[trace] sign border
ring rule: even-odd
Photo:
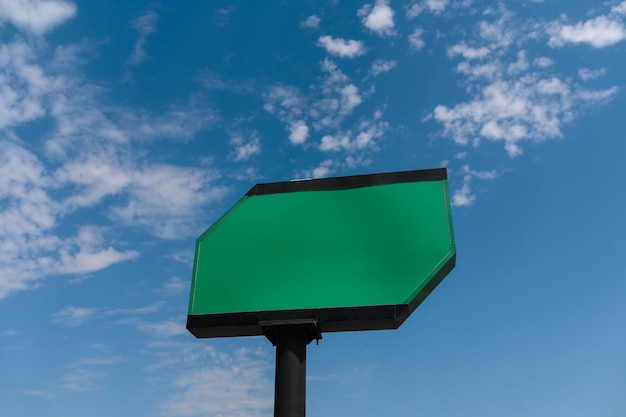
[[[315,321],[322,332],[388,329],[397,329],[408,317],[427,297],[454,267],[456,262],[456,252],[451,218],[449,197],[447,191],[447,168],[430,169],[314,179],[256,184],[244,196],[196,240],[196,255],[194,259],[192,286],[195,282],[199,244],[213,230],[233,211],[248,198],[263,195],[308,191],[326,191],[411,182],[444,181],[451,247],[447,257],[439,264],[437,271],[423,288],[416,288],[415,292],[405,304],[351,307],[284,310],[194,315],[188,314],[186,328],[197,338],[248,336],[264,335],[264,323],[270,323],[309,320]]]

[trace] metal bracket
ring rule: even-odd
[[[322,339],[322,333],[317,321],[313,319],[297,319],[295,320],[279,320],[259,321],[259,325],[263,328],[263,333],[272,344],[274,346],[276,346],[277,337],[284,332],[295,333],[303,335],[307,340],[306,344],[310,343],[312,340],[316,340],[316,344],[319,344],[319,340]]]

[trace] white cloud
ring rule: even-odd
[[[81,226],[76,237],[67,240],[63,246],[59,249],[59,257],[60,261],[55,270],[57,273],[66,274],[84,274],[97,271],[105,268],[111,265],[138,257],[139,253],[133,250],[121,252],[111,247],[104,247],[105,243],[103,235],[103,229],[92,226]]]
[[[152,33],[156,32],[158,19],[158,14],[153,10],[147,10],[140,16],[132,20],[131,24],[135,30],[139,33],[139,37],[136,41],[131,55],[128,60],[128,63],[132,65],[137,65],[144,61],[147,57],[147,54],[145,50],[145,46],[147,38]]]
[[[364,45],[361,41],[351,40],[346,40],[342,38],[336,38],[326,35],[319,38],[317,45],[325,48],[328,53],[344,58],[353,58],[365,54],[366,50]]]
[[[319,148],[323,151],[339,151],[343,149],[348,149],[352,147],[352,144],[349,136],[345,135],[338,135],[334,136],[330,135],[326,135],[322,137]]]
[[[54,384],[56,390],[75,392],[88,392],[98,390],[101,386],[96,382],[103,378],[107,375],[105,372],[99,370],[79,368],[63,376],[58,382]]]
[[[606,70],[605,68],[601,68],[596,70],[594,70],[587,68],[583,68],[579,69],[578,74],[581,79],[585,81],[596,79],[606,74]]]
[[[553,65],[553,60],[548,57],[539,57],[533,60],[533,65],[534,65],[541,68],[546,68],[552,65]]]
[[[152,165],[133,172],[133,181],[127,188],[127,203],[122,206],[115,206],[111,211],[113,217],[128,225],[138,225],[147,227],[152,234],[158,237],[169,239],[178,239],[191,233],[194,222],[194,217],[198,215],[200,207],[219,200],[227,194],[228,188],[212,184],[219,174],[199,168],[182,167],[171,165]]]
[[[622,1],[621,3],[611,9],[611,12],[614,13],[626,15],[626,1]]]
[[[78,360],[71,366],[71,370],[60,377],[46,384],[43,389],[33,390],[26,391],[27,394],[51,399],[56,398],[59,394],[80,393],[95,391],[101,388],[100,381],[105,378],[108,374],[107,368],[119,364],[125,360],[119,356],[95,357],[85,358]]]
[[[78,188],[79,192],[69,195],[62,203],[64,210],[69,211],[84,207],[91,207],[98,203],[105,197],[121,193],[132,181],[132,173],[129,167],[121,166],[115,155],[92,154],[85,155],[83,159],[77,159],[69,161],[55,172],[55,179],[61,184],[69,184]]]
[[[135,308],[122,308],[107,310],[102,314],[106,316],[123,315],[138,315],[151,314],[160,311],[165,303],[166,302],[162,301],[151,304],[147,306]]]
[[[38,119],[45,115],[47,106],[46,99],[48,95],[55,92],[64,86],[63,78],[53,75],[47,74],[44,68],[36,62],[36,48],[19,39],[17,41],[0,44],[0,92],[0,129],[14,126],[21,123]]]
[[[269,112],[277,115],[282,119],[290,120],[298,117],[303,113],[304,101],[299,90],[296,87],[280,85],[276,85],[271,87],[265,95],[265,100],[264,109]]]
[[[353,109],[362,103],[362,99],[356,86],[352,84],[348,84],[341,89],[341,97],[342,101],[341,106],[341,111],[345,114],[351,113]]]
[[[167,296],[174,296],[186,293],[188,290],[189,292],[190,283],[177,277],[172,277],[163,285],[164,286],[157,291]]]
[[[458,64],[457,69],[456,67],[457,72],[467,75],[469,79],[477,79],[481,78],[492,79],[502,70],[499,62],[490,62],[483,64],[472,65],[469,61],[463,61]]]
[[[507,72],[511,75],[515,75],[528,69],[529,68],[529,64],[526,57],[526,52],[522,50],[518,52],[517,61],[510,63],[507,68]]]
[[[518,28],[513,25],[513,18],[511,13],[505,10],[500,12],[500,15],[498,19],[492,22],[484,20],[479,23],[479,34],[481,39],[488,42],[491,50],[503,49],[509,47],[514,41],[515,37],[520,35],[517,32]]]
[[[394,27],[394,12],[387,0],[377,0],[375,5],[366,4],[358,10],[357,15],[362,18],[362,22],[365,27],[374,32],[380,36],[389,36],[395,34]]]
[[[453,57],[460,55],[464,57],[463,58],[471,60],[476,59],[481,59],[487,56],[490,52],[489,48],[485,47],[481,47],[477,48],[469,47],[464,41],[447,49],[448,56]]]
[[[92,317],[96,310],[96,309],[81,308],[72,306],[66,306],[61,310],[57,312],[52,315],[52,322],[58,324],[66,326],[75,327],[79,326],[85,323],[88,319]]]
[[[138,323],[138,329],[152,336],[160,338],[166,338],[183,334],[187,333],[187,330],[184,321],[168,320],[152,323]]]
[[[255,155],[261,152],[261,146],[260,141],[257,134],[253,133],[246,139],[240,134],[236,134],[232,136],[230,140],[230,144],[235,148],[231,156],[234,161],[238,162],[242,161],[246,161]]]
[[[444,11],[448,4],[450,0],[424,0],[414,4],[407,8],[406,14],[408,19],[413,19],[424,11],[428,11],[434,14],[440,14]]]
[[[459,207],[472,205],[476,201],[476,196],[471,187],[471,182],[474,177],[483,180],[492,180],[496,178],[498,174],[495,170],[485,171],[476,171],[471,169],[468,165],[464,165],[462,169],[463,173],[463,183],[461,187],[453,192],[451,202],[453,206],[457,206]]]
[[[387,72],[396,67],[397,63],[395,60],[390,60],[378,59],[372,63],[370,70],[370,74],[375,77],[379,75]]]
[[[308,16],[301,24],[301,27],[314,29],[318,28],[321,21],[319,17],[315,15],[310,15],[312,16]]]
[[[50,234],[63,212],[63,205],[51,198],[46,190],[58,187],[58,183],[46,173],[43,166],[37,157],[20,146],[4,141],[0,141],[0,200],[5,208],[0,212],[0,299],[15,291],[23,290],[46,274],[82,274],[92,272],[118,262],[134,258],[139,254],[133,250],[121,252],[106,244],[104,240],[106,229],[83,225],[79,229],[76,236],[63,238]]]
[[[331,128],[338,128],[345,117],[352,113],[353,110],[362,103],[363,99],[357,87],[351,83],[349,78],[341,71],[333,61],[326,59],[320,64],[322,70],[327,73],[327,78],[318,86],[321,96],[314,101],[307,111],[312,120],[312,124],[315,130],[319,130]]]
[[[77,8],[75,4],[61,0],[2,0],[0,3],[0,21],[7,21],[20,28],[36,34],[43,34],[51,30],[76,15]]]
[[[319,149],[323,151],[332,152],[346,151],[351,152],[362,150],[367,148],[376,149],[376,139],[382,138],[388,126],[386,122],[375,122],[365,120],[360,123],[358,133],[353,137],[352,131],[340,132],[334,135],[324,135],[320,142]]]
[[[301,120],[291,123],[289,139],[292,144],[303,144],[307,139],[309,135],[309,129],[305,122]]]
[[[600,104],[605,103],[613,98],[618,92],[619,88],[614,86],[610,88],[599,90],[582,90],[578,92],[577,97],[583,101],[592,104]]]
[[[326,133],[339,130],[341,124],[364,100],[364,96],[359,89],[341,69],[331,60],[327,58],[320,62],[320,68],[324,75],[319,82],[311,85],[307,96],[303,95],[296,87],[279,85],[271,87],[264,96],[265,100],[264,109],[270,113],[276,115],[285,125],[291,144],[300,144],[306,142],[312,131]],[[375,62],[378,71],[392,68],[393,63],[385,61]]]
[[[463,184],[461,188],[454,191],[452,198],[451,205],[460,207],[472,205],[477,197],[473,194],[470,187],[469,180]]]
[[[174,393],[159,406],[159,413],[167,416],[176,416],[185,417],[215,415],[213,416],[223,416],[259,417],[269,414],[273,405],[273,384],[271,380],[271,359],[261,352],[257,352],[246,349],[240,349],[232,353],[213,353],[203,363],[210,362],[209,366],[202,366],[193,361],[195,366],[181,373],[173,382],[173,389]]]
[[[312,173],[312,177],[315,178],[320,178],[327,177],[331,174],[334,163],[332,160],[328,159],[322,162],[319,166],[313,169]]]
[[[519,155],[521,151],[517,143],[522,140],[531,139],[537,141],[561,136],[561,125],[572,118],[572,101],[570,87],[557,78],[541,78],[533,73],[510,81],[496,80],[482,89],[479,95],[469,102],[457,105],[452,108],[440,105],[435,108],[433,116],[436,120],[444,124],[445,134],[450,135],[458,144],[466,144],[472,138],[484,138],[496,141],[504,141],[506,150],[511,157]]]
[[[213,20],[215,24],[219,29],[227,25],[230,21],[232,14],[236,11],[236,7],[230,7],[226,8],[220,8],[215,11]]]
[[[428,9],[432,11],[434,13],[440,13],[444,11],[449,1],[447,0],[425,0],[424,3]]]
[[[412,50],[419,50],[425,46],[425,43],[422,38],[423,31],[424,30],[418,27],[408,36],[408,39],[410,46]]]
[[[620,42],[626,39],[626,29],[622,22],[618,21],[606,16],[598,16],[598,17],[572,25],[563,24],[559,22],[554,22],[548,25],[547,31],[550,36],[548,45],[552,47],[561,47],[570,44],[587,44],[596,48],[603,48]]]
[[[305,105],[306,101],[297,88],[289,86],[278,85],[270,88],[265,95],[265,100],[264,109],[269,112],[276,115],[281,121],[287,125],[286,127],[289,132],[289,141],[293,144],[303,144],[307,139],[309,135],[309,128],[305,119]]]
[[[144,142],[160,139],[190,140],[216,120],[215,112],[203,105],[199,99],[189,100],[188,104],[172,106],[161,114],[115,105],[105,96],[106,88],[86,81],[82,73],[82,46],[57,47],[51,56],[45,44],[33,37],[18,37],[0,46],[0,125],[6,135],[0,139],[0,235],[0,299],[20,290],[36,287],[45,276],[62,274],[83,275],[138,256],[138,251],[121,249],[110,239],[114,236],[111,224],[138,226],[160,238],[181,238],[193,230],[192,224],[202,217],[201,209],[225,194],[228,189],[215,183],[221,173],[208,168],[182,167],[165,163],[153,165],[144,161]],[[0,2],[0,20],[6,21],[16,9],[29,4],[32,19],[43,19],[39,12],[46,8],[70,2]],[[27,149],[14,129],[35,120],[44,120],[52,127],[40,136],[28,137],[34,143],[28,149],[44,149],[40,156]],[[67,217],[84,207],[101,207],[92,214],[93,224],[68,224]],[[156,18],[148,13],[133,22],[142,37],[155,31]],[[47,30],[41,21],[31,20],[35,32]]]
[[[471,48],[464,41],[448,49],[448,55],[452,58],[460,56],[466,59],[457,65],[457,71],[465,76],[465,89],[472,97],[469,101],[450,107],[443,105],[436,106],[430,117],[444,125],[443,133],[461,145],[472,143],[476,147],[484,140],[501,142],[509,156],[514,157],[522,153],[521,142],[526,141],[540,142],[552,138],[562,137],[563,126],[572,120],[580,106],[587,104],[598,104],[611,99],[617,91],[616,87],[600,90],[583,90],[571,80],[547,74],[545,70],[532,71],[525,50],[518,50],[514,61],[510,61],[509,47],[516,45],[516,36],[526,41],[528,34],[510,29],[523,27],[514,21],[509,13],[504,10],[494,23],[483,21],[479,23],[479,36]],[[471,195],[468,184],[459,194],[459,202],[471,203]],[[545,68],[553,63],[549,58],[539,57],[533,61],[536,67]]]
[[[179,238],[190,232],[192,220],[200,206],[219,200],[226,194],[228,188],[212,184],[220,176],[217,171],[201,168],[182,167],[171,165],[155,165],[137,166],[137,161],[132,161],[116,152],[103,152],[99,154],[87,154],[69,161],[56,172],[55,179],[71,192],[60,204],[61,212],[70,212],[82,207],[92,207],[101,203],[104,198],[110,196],[117,196],[120,203],[112,205],[108,212],[114,219],[121,220],[124,224],[145,226],[153,235],[164,238]],[[243,143],[240,156],[254,149],[247,149]]]

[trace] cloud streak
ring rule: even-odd
[[[174,394],[160,404],[159,410],[162,415],[188,417],[210,415],[233,415],[249,417],[266,415],[273,405],[273,385],[270,380],[271,368],[267,357],[261,352],[244,349],[240,349],[231,354],[216,354],[212,356],[211,366],[192,369],[184,372],[174,380],[173,385]]]
[[[131,65],[138,65],[147,59],[146,47],[146,43],[148,36],[155,32],[156,32],[159,15],[153,10],[147,10],[140,16],[132,20],[131,23],[132,27],[138,32],[139,36],[134,45],[133,51],[127,62]]]
[[[139,228],[158,238],[177,239],[190,234],[201,208],[220,200],[229,189],[216,183],[221,175],[219,171],[208,167],[179,166],[162,161],[158,163],[143,162],[143,145],[158,140],[192,140],[199,131],[206,130],[216,119],[215,112],[195,99],[186,105],[171,106],[160,115],[138,108],[129,109],[110,102],[103,87],[84,79],[81,70],[81,46],[57,47],[52,54],[45,50],[45,44],[34,39],[16,36],[14,41],[0,45],[0,155],[0,248],[0,298],[36,286],[42,278],[52,275],[75,275],[84,276],[118,263],[137,258],[140,252],[132,249],[120,250],[112,240],[117,237],[111,226],[125,225]],[[65,2],[15,2],[1,2],[0,16],[6,20],[22,6],[20,13],[30,10],[31,26],[44,30],[44,23],[34,23],[45,4],[64,10]],[[27,145],[12,129],[37,120],[51,122],[52,128],[40,136],[31,136]],[[99,207],[103,216],[94,216],[89,224],[67,224],[66,218],[81,209]],[[156,18],[149,12],[134,22],[142,37],[155,31]]]

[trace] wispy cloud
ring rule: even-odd
[[[159,16],[155,11],[150,9],[143,12],[143,14],[131,21],[132,27],[138,32],[139,36],[134,45],[133,51],[127,62],[131,65],[138,65],[147,59],[146,46],[147,37],[156,31]]]
[[[269,358],[262,353],[246,349],[240,349],[231,354],[221,353],[214,355],[211,365],[195,369],[188,370],[178,376],[173,383],[174,394],[159,405],[159,412],[166,416],[182,416],[186,417],[210,415],[233,415],[251,417],[266,415],[273,405],[273,385],[271,381],[271,367]]]
[[[253,132],[245,137],[240,133],[231,135],[230,144],[234,148],[230,158],[236,162],[247,161],[253,156],[261,152],[261,144],[257,133]]]
[[[498,174],[495,170],[485,171],[476,171],[471,169],[468,165],[464,165],[462,169],[463,177],[463,182],[461,188],[455,190],[452,196],[452,206],[467,206],[471,205],[475,202],[476,196],[472,191],[471,184],[473,178],[477,178],[483,180],[492,180],[496,178]]]
[[[551,27],[553,37],[565,33],[560,42],[567,38],[569,28],[562,33],[563,23],[558,23],[559,31],[555,30],[555,23],[548,24],[524,22],[505,9],[492,9],[476,27],[475,36],[464,36],[462,40],[448,47],[447,52],[450,59],[461,61],[456,64],[456,71],[461,77],[461,83],[470,96],[469,100],[450,106],[438,104],[426,119],[435,120],[443,126],[443,135],[450,138],[460,145],[471,145],[468,151],[462,151],[463,158],[455,158],[457,163],[461,160],[467,161],[461,170],[450,169],[462,176],[462,183],[452,194],[452,204],[456,206],[469,206],[475,202],[477,195],[473,188],[474,180],[490,180],[496,175],[494,171],[478,171],[471,169],[472,153],[479,152],[482,146],[495,142],[501,143],[509,157],[516,157],[522,154],[524,142],[538,143],[563,136],[565,126],[577,117],[586,107],[607,102],[617,94],[618,88],[614,86],[596,89],[590,89],[577,83],[575,79],[555,72],[554,58],[542,55],[532,56],[532,48],[525,49],[526,43],[542,42],[542,28]],[[590,19],[588,26],[582,23],[574,30],[581,30],[580,38],[605,46],[607,32],[590,34],[596,27],[608,21]],[[578,72],[581,79],[589,79],[601,75],[584,68]],[[611,30],[612,25],[604,25],[604,29]]]
[[[393,9],[389,5],[389,0],[377,0],[375,5],[367,4],[363,6],[358,10],[357,14],[362,20],[363,25],[369,30],[381,36],[390,36],[395,34],[394,13]]]
[[[326,51],[332,55],[338,56],[342,58],[353,58],[366,54],[366,49],[364,45],[361,41],[351,40],[346,40],[342,38],[334,38],[327,35],[319,37],[317,45],[326,49]]]
[[[158,290],[158,292],[167,296],[175,296],[183,294],[189,291],[189,286],[190,286],[189,282],[178,277],[172,277],[167,280],[165,284]]]
[[[52,315],[52,322],[58,324],[66,326],[75,327],[79,326],[83,324],[92,317],[97,310],[90,308],[83,308],[71,306],[66,306],[61,310],[57,312]]]
[[[319,17],[315,15],[310,15],[312,16],[308,16],[301,24],[301,27],[306,28],[312,29],[316,29],[318,28],[321,21]]]
[[[611,9],[611,12],[617,14],[626,15],[626,1],[622,1],[621,3],[615,6]]]
[[[390,71],[397,66],[397,62],[394,60],[390,60],[378,59],[371,64],[370,71],[370,75],[375,77],[379,75]]]
[[[101,383],[109,374],[110,368],[125,361],[121,356],[102,356],[100,357],[89,357],[78,360],[68,367],[71,369],[61,376],[44,385],[41,389],[28,390],[25,394],[52,399],[60,396],[75,395],[82,393],[97,391],[102,387]]]
[[[111,247],[105,247],[106,243],[103,234],[103,228],[92,226],[81,226],[76,236],[67,241],[68,244],[63,245],[59,251],[60,262],[56,269],[56,273],[69,274],[85,274],[103,269],[113,264],[135,258],[139,256],[139,252],[132,250],[121,252]]]
[[[154,337],[161,338],[166,338],[181,335],[187,333],[185,322],[182,320],[167,320],[156,322],[138,322],[137,325],[138,329]]]
[[[214,15],[214,21],[216,26],[221,28],[227,25],[230,21],[232,14],[237,10],[233,7],[226,8],[221,8],[217,9]]]
[[[489,48],[484,46],[478,47],[472,47],[468,46],[465,42],[461,42],[447,49],[448,56],[453,57],[460,55],[464,58],[470,60],[476,59],[480,59],[486,57],[490,52]]]
[[[313,93],[308,97],[303,95],[299,89],[293,86],[276,85],[271,87],[265,95],[265,110],[275,115],[286,124],[286,128],[289,132],[289,140],[294,144],[303,144],[311,133],[310,125],[316,131],[327,129],[336,129],[346,117],[363,102],[363,97],[358,88],[338,66],[335,62],[329,59],[324,59],[320,64],[320,68],[325,77],[319,84],[314,85],[312,89]]]
[[[326,135],[322,137],[319,147],[322,151],[338,152],[339,151],[352,151],[361,150],[370,147],[376,146],[375,139],[381,138],[388,127],[387,122],[365,120],[361,122],[357,135],[352,136],[351,132],[346,132],[342,134],[333,135]]]
[[[410,5],[407,9],[406,14],[408,19],[413,19],[422,13],[426,11],[435,14],[440,14],[444,12],[450,0],[423,0]]]
[[[327,58],[320,62],[321,77],[319,81],[311,85],[306,94],[294,86],[275,85],[265,95],[265,110],[275,115],[286,124],[289,140],[293,144],[304,145],[305,150],[314,143],[316,148],[326,153],[332,154],[332,158],[325,157],[314,167],[293,172],[296,177],[321,177],[326,176],[342,168],[352,169],[370,164],[372,160],[365,154],[380,150],[378,144],[390,126],[382,118],[384,111],[384,106],[377,108],[371,118],[363,117],[351,122],[349,128],[343,126],[374,90],[373,86],[364,91],[331,59]],[[382,59],[374,61],[367,76],[362,78],[362,82],[367,83],[379,75],[396,67],[396,61]]]
[[[190,138],[209,124],[213,113],[191,102],[189,109],[176,107],[161,115],[152,115],[140,109],[126,109],[113,105],[102,96],[102,89],[84,80],[80,72],[80,47],[57,48],[51,61],[41,60],[38,42],[17,40],[0,47],[0,67],[8,77],[0,77],[0,88],[7,92],[0,100],[0,130],[50,116],[57,127],[47,133],[43,146],[46,152],[40,156],[27,149],[14,131],[6,131],[0,142],[0,200],[5,208],[0,214],[0,298],[27,288],[46,275],[57,274],[86,274],[138,256],[138,251],[117,249],[109,240],[111,227],[85,224],[78,225],[75,236],[55,235],[66,216],[81,208],[97,206],[110,196],[122,197],[121,204],[104,209],[110,219],[132,225],[144,226],[160,237],[177,238],[189,227],[190,214],[196,212],[199,206],[221,198],[228,189],[213,183],[220,175],[218,171],[206,168],[182,167],[165,164],[155,165],[145,164],[133,156],[137,143],[130,147],[129,138],[149,140],[177,137]],[[110,220],[101,218],[93,221],[110,225]]]
[[[106,316],[121,315],[127,316],[140,315],[151,314],[160,311],[163,307],[165,303],[164,301],[160,301],[143,307],[133,308],[123,308],[107,310],[102,314]]]
[[[533,65],[534,65],[541,68],[546,68],[552,65],[553,65],[553,61],[550,57],[540,56],[542,57],[538,57],[533,60]]]
[[[215,186],[211,183],[217,178],[217,174],[201,168],[182,167],[171,165],[157,165],[144,168],[133,173],[134,182],[127,189],[128,197],[126,205],[114,207],[110,210],[113,217],[128,225],[139,225],[150,229],[152,234],[161,238],[174,239],[189,235],[192,231],[193,217],[201,206],[220,200],[227,194],[228,188],[221,186]]]
[[[421,49],[425,46],[425,42],[422,38],[423,33],[423,29],[419,27],[416,27],[412,33],[408,35],[408,39],[411,51],[417,51]]]
[[[606,74],[606,70],[605,68],[595,69],[595,70],[587,68],[582,68],[578,70],[578,75],[582,80],[586,81],[596,79]]]
[[[491,141],[502,141],[509,156],[514,157],[522,153],[521,142],[528,140],[537,142],[562,136],[562,127],[574,118],[576,111],[581,105],[600,102],[600,96],[609,99],[618,90],[611,88],[591,92],[573,83],[570,79],[548,74],[544,70],[552,62],[545,59],[536,62],[538,70],[531,68],[525,49],[516,51],[514,60],[509,55],[515,40],[527,40],[523,25],[515,25],[510,14],[504,10],[493,22],[483,21],[479,23],[479,35],[476,39],[465,40],[448,48],[448,55],[452,58],[461,57],[465,59],[457,65],[457,72],[466,76],[466,89],[474,94],[470,101],[450,107],[443,105],[436,106],[430,117],[444,125],[444,134],[452,138],[459,144],[472,143],[475,147],[484,139]]]
[[[311,116],[314,120],[313,124],[318,130],[323,127],[331,127],[338,126],[346,115],[352,113],[353,109],[362,104],[362,98],[356,85],[350,82],[349,78],[345,75],[333,61],[326,59],[320,64],[322,70],[327,74],[327,79],[322,83],[321,90],[324,97],[314,102],[313,108],[310,112]]]
[[[77,7],[74,3],[61,0],[6,0],[0,2],[0,21],[8,21],[19,28],[38,35],[48,32],[76,15],[77,11]]]

